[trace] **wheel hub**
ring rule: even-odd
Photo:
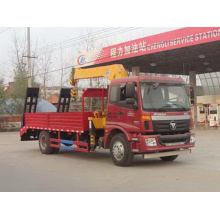
[[[47,144],[46,143],[46,138],[47,137],[43,136],[41,138],[40,144],[41,142],[41,146],[44,150],[45,149]]]
[[[118,141],[114,143],[112,150],[114,156],[116,160],[121,160],[124,156],[124,147],[122,143]]]

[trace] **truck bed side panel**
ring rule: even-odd
[[[54,112],[50,113],[25,113],[25,122],[24,126],[32,128],[41,129],[52,129],[68,131],[68,130],[73,131],[83,131],[88,130],[88,117],[92,115],[92,113],[90,112],[83,113],[81,112],[73,112],[57,113]]]

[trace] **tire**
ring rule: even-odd
[[[39,135],[39,147],[42,154],[49,154],[58,153],[59,151],[59,149],[50,147],[49,143],[49,139],[50,137],[48,132],[46,131],[41,131]]]
[[[175,160],[178,156],[179,155],[172,155],[174,156],[170,156],[160,157],[160,159],[166,162],[170,162]]]
[[[114,135],[110,143],[110,151],[112,159],[115,165],[120,166],[130,166],[132,163],[133,158],[133,154],[131,151],[130,144],[127,140],[125,136],[123,134],[119,133],[119,134]]]

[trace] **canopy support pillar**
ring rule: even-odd
[[[193,99],[193,104],[192,102],[193,107],[192,114],[194,122],[194,127],[196,126],[197,122],[197,98],[196,83],[196,71],[189,71],[189,82],[190,86],[193,90],[193,94],[191,95],[194,97],[190,97]]]

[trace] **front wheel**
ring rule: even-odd
[[[177,155],[172,155],[174,156],[170,156],[160,157],[160,159],[167,162],[172,161],[173,161],[179,156]]]
[[[110,143],[110,151],[112,159],[115,165],[120,166],[127,166],[131,165],[133,158],[133,153],[131,152],[130,143],[129,143],[124,135],[120,133],[121,134],[117,134],[114,136],[113,137]]]

